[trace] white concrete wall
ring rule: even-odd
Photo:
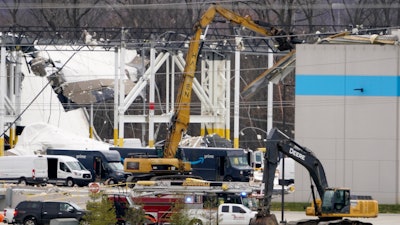
[[[315,152],[323,164],[327,175],[329,186],[336,187],[350,187],[353,195],[370,195],[381,203],[400,204],[399,139],[399,56],[399,47],[395,46],[367,45],[298,45],[296,56],[296,101],[295,124],[295,138],[299,143]],[[311,200],[310,181],[308,173],[303,167],[297,164],[295,181],[296,191],[292,196],[288,196],[288,200],[299,201],[307,201]],[[364,88],[363,92],[353,89]]]

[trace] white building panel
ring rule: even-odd
[[[377,75],[394,76],[398,76],[398,68],[393,65],[397,65],[399,59],[398,56],[398,47],[390,45],[347,45],[342,47],[346,49],[345,51],[346,57],[345,56],[346,61],[345,65],[346,69],[346,74],[355,75],[363,75],[372,76]]]
[[[390,45],[338,45],[326,44],[324,45],[298,45],[296,56],[296,103],[295,126],[295,139],[301,144],[315,152],[324,165],[329,185],[333,187],[338,186],[344,186],[350,188],[355,195],[370,195],[381,203],[388,204],[400,204],[400,186],[399,113],[400,80],[399,73],[399,47]],[[310,179],[304,175],[308,173],[299,164],[296,168],[296,194],[292,196],[294,201],[310,201],[305,193],[310,192]]]

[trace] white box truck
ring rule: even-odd
[[[76,184],[81,187],[88,185],[92,180],[91,172],[86,169],[76,158],[70,156],[58,155],[43,155],[43,157],[47,158],[48,170],[48,183],[56,185],[72,187]]]
[[[15,183],[22,185],[39,185],[37,184],[45,185],[48,180],[48,168],[47,159],[41,156],[30,155],[28,156],[4,156],[0,157],[0,182]]]

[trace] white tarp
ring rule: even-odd
[[[109,150],[110,145],[106,143],[102,142],[76,135],[51,125],[43,123],[36,123],[25,127],[22,133],[19,137],[18,142],[14,148],[9,150],[9,152],[18,155],[24,155],[45,154],[45,150],[48,148],[63,149],[86,150]]]

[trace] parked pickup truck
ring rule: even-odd
[[[242,204],[228,203],[223,203],[218,206],[218,211],[216,212],[211,210],[203,209],[192,209],[188,210],[188,215],[191,220],[190,224],[208,224],[212,221],[219,225],[233,225],[231,224],[240,225],[246,225],[250,224],[250,220],[255,217],[257,213],[256,211],[252,211],[248,208]]]

